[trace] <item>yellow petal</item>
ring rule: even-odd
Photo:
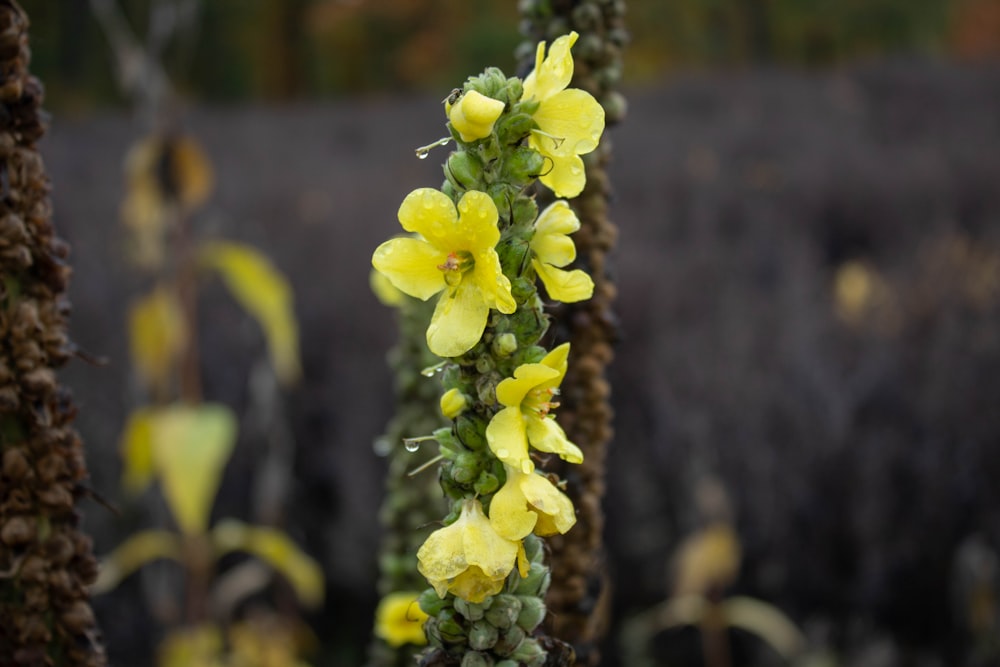
[[[557,200],[545,208],[539,215],[534,224],[536,237],[539,235],[544,236],[552,234],[570,234],[580,229],[580,222],[575,212],[566,200]],[[550,263],[555,263],[549,260],[544,260]]]
[[[521,541],[518,546],[517,565],[520,578],[524,578],[528,576],[530,570],[531,564],[527,557],[527,556],[523,541]]]
[[[100,594],[112,589],[135,571],[147,563],[161,559],[170,559],[180,562],[182,558],[182,549],[181,540],[177,534],[165,531],[145,530],[130,536],[111,553],[101,561],[98,579],[94,584],[91,593]]]
[[[449,240],[454,236],[458,218],[458,214],[452,201],[447,195],[433,188],[419,188],[408,194],[404,199],[398,211],[398,219],[405,230],[421,234],[429,243],[447,254],[449,250],[460,249],[451,247]]]
[[[557,454],[563,459],[571,463],[581,463],[583,459],[582,451],[574,444],[568,440],[562,428],[550,417],[541,418],[537,416],[528,416],[526,420],[526,429],[529,442],[532,447],[540,451]]]
[[[578,155],[558,156],[547,153],[538,146],[539,142],[533,134],[530,141],[533,148],[541,152],[552,161],[552,168],[538,179],[557,196],[571,198],[578,196],[582,191],[586,183],[586,175],[582,159]]]
[[[520,540],[532,532],[538,520],[538,515],[528,508],[528,501],[522,490],[521,484],[522,478],[528,476],[520,474],[518,468],[508,467],[508,475],[507,480],[503,486],[494,496],[491,502],[489,518],[493,527],[499,535],[510,540]]]
[[[489,578],[479,567],[471,566],[455,578],[447,589],[457,596],[476,604],[483,602],[486,598],[495,595],[501,591],[505,583],[506,576],[497,579]]]
[[[383,640],[390,646],[396,648],[407,644],[424,645],[428,642],[423,629],[424,622],[430,617],[419,607],[418,600],[419,592],[398,591],[389,594],[381,599],[376,610],[376,617],[374,631],[375,635]]]
[[[563,267],[572,262],[576,256],[575,244],[567,235],[578,230],[580,226],[579,220],[574,212],[565,200],[558,200],[546,208],[539,216],[534,225],[535,229],[530,244],[531,249],[539,261],[558,267]]]
[[[464,94],[455,105],[448,110],[449,119],[463,141],[469,142],[490,136],[496,121],[502,113],[505,106],[503,102],[483,95],[477,91],[473,90]]]
[[[392,284],[390,280],[383,274],[377,270],[371,270],[369,277],[369,286],[380,302],[387,306],[395,307],[400,305],[406,300],[406,295]]]
[[[139,408],[130,415],[122,436],[120,447],[123,463],[123,472],[122,483],[128,493],[137,494],[145,490],[153,478],[155,469],[153,457],[153,434],[156,410],[148,408]]]
[[[451,581],[468,568],[465,552],[463,529],[468,520],[464,510],[458,519],[452,524],[432,532],[417,551],[418,571],[426,577],[441,598],[445,597]]]
[[[548,135],[562,140],[541,139],[545,144],[547,154],[561,156],[589,153],[597,147],[605,126],[605,113],[603,108],[591,94],[579,89],[573,88],[561,91],[543,100],[533,117],[540,130]]]
[[[229,519],[219,523],[212,531],[212,539],[219,556],[234,550],[242,551],[258,557],[287,579],[304,605],[314,608],[322,604],[324,596],[324,577],[321,569],[317,562],[306,554],[282,531],[267,527],[247,525],[235,520]]]
[[[588,299],[592,297],[595,284],[588,274],[579,269],[567,271],[550,266],[533,259],[532,263],[550,298],[556,301],[564,303],[573,303]]]
[[[426,333],[429,350],[440,357],[456,357],[462,355],[476,345],[481,338],[485,329],[490,308],[485,302],[481,291],[474,282],[463,279],[458,286],[445,292],[439,299]]]
[[[544,383],[554,383],[559,377],[559,371],[546,364],[537,363],[519,365],[514,372],[514,377],[505,379],[498,384],[496,390],[497,400],[503,405],[510,407],[519,407],[530,390]]]
[[[181,530],[189,534],[204,533],[208,523],[210,512],[223,470],[235,444],[236,421],[229,409],[220,405],[204,404],[197,406],[177,405],[157,410],[153,417],[152,430],[153,456],[167,502]]]
[[[468,515],[468,519],[463,529],[465,559],[469,566],[479,568],[485,577],[491,580],[502,582],[514,567],[517,554],[518,544],[499,535],[483,512],[479,500],[467,500],[463,513]]]
[[[173,290],[161,285],[131,306],[129,314],[129,336],[132,361],[141,378],[159,393],[168,390],[172,372],[179,356],[187,343],[187,333],[184,315]]]
[[[565,342],[553,349],[541,360],[541,364],[557,371],[558,377],[555,382],[555,386],[560,385],[564,377],[568,368],[568,358],[571,346],[569,342]]]
[[[491,248],[477,256],[475,267],[469,276],[463,277],[463,280],[473,280],[479,288],[489,306],[507,314],[513,313],[516,309],[516,302],[512,296],[510,280],[502,273],[499,257],[495,251]]]
[[[544,476],[535,473],[520,476],[519,485],[526,502],[538,517],[538,521],[534,528],[534,532],[538,535],[564,534],[576,523],[575,509],[570,499],[558,489]]]
[[[525,422],[519,404],[514,406],[505,408],[499,412],[492,418],[487,427],[486,434],[488,444],[491,450],[503,463],[528,473],[535,468],[528,454],[528,443],[525,426]]]
[[[416,238],[405,237],[392,239],[381,244],[374,252],[372,262],[375,269],[389,280],[393,286],[404,293],[422,300],[426,300],[446,287],[444,273],[438,267],[444,264],[447,258],[447,253],[436,248],[427,242]]]
[[[484,192],[470,190],[464,194],[458,203],[459,221],[457,237],[454,242],[463,241],[466,245],[456,245],[456,247],[469,250],[478,257],[483,251],[494,249],[501,238],[498,226],[499,214],[492,198]]]
[[[221,630],[217,626],[206,624],[194,627],[180,628],[169,633],[157,649],[157,667],[223,667],[224,642]]]
[[[277,271],[269,260],[257,250],[247,245],[227,242],[215,242],[204,245],[199,256],[203,264],[218,271],[231,293],[244,309],[258,321],[264,332],[276,374],[283,383],[289,384],[297,380],[301,374],[298,334],[298,325],[294,315],[292,291],[286,278]]]
[[[523,99],[529,99],[534,98],[541,101],[566,88],[572,79],[574,68],[573,60],[570,50],[579,35],[574,31],[555,40],[545,58],[545,42],[540,42],[537,48],[535,69],[524,79]]]

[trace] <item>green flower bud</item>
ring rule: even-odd
[[[504,358],[511,356],[516,351],[518,346],[516,335],[509,333],[504,333],[496,337],[493,342],[491,347],[494,354],[499,357]]]
[[[522,110],[526,105],[522,102],[520,112],[512,111],[499,119],[496,124],[494,129],[501,144],[507,146],[520,143],[523,139],[527,137],[531,131],[535,126],[535,122],[532,116]]]
[[[481,460],[477,454],[471,452],[467,452],[459,455],[456,459],[451,470],[451,474],[454,480],[461,484],[470,484],[477,479],[481,471]]]
[[[538,206],[535,199],[521,197],[514,202],[513,211],[513,216],[515,224],[522,226],[528,227],[534,222],[538,215]]]
[[[448,158],[444,171],[447,179],[458,191],[473,190],[483,177],[483,165],[473,152],[464,150],[452,152]]]
[[[494,663],[492,659],[486,654],[478,652],[470,651],[465,653],[460,664],[460,667],[493,667]]]
[[[437,629],[443,641],[450,643],[463,643],[466,641],[465,632],[454,609],[443,609],[437,617]]]
[[[488,356],[481,356],[476,361],[476,369],[478,373],[482,374],[486,374],[494,369],[493,360]]]
[[[516,624],[526,632],[530,633],[541,624],[546,615],[546,607],[543,600],[537,597],[531,596],[520,596],[520,600],[522,604],[520,611],[516,620]]]
[[[465,446],[474,451],[479,451],[486,445],[485,434],[485,430],[486,426],[482,419],[474,415],[462,414],[456,421],[455,429],[458,435],[458,437]]]
[[[523,94],[523,83],[519,78],[514,77],[507,78],[505,94],[508,102],[511,103],[519,101]]]
[[[525,640],[527,635],[523,629],[515,625],[501,633],[493,649],[497,655],[505,656],[509,656],[517,650]]]
[[[425,613],[432,617],[436,617],[439,613],[449,605],[447,598],[443,599],[439,597],[433,588],[428,588],[422,592],[418,598],[418,605]]]
[[[469,632],[469,646],[476,650],[489,650],[496,644],[499,635],[498,629],[484,619],[474,622]]]
[[[529,562],[533,564],[542,564],[544,556],[544,545],[542,540],[537,536],[533,534],[529,534],[523,541],[523,545],[525,550],[525,554]]]
[[[495,392],[497,384],[503,379],[496,373],[492,372],[479,378],[476,380],[476,389],[479,400],[487,406],[493,406],[496,402],[496,394]]]
[[[508,594],[496,595],[491,609],[486,613],[485,618],[491,625],[502,630],[506,630],[513,626],[516,622],[522,609],[522,602],[518,597]]]
[[[482,472],[473,486],[476,493],[480,495],[486,495],[494,493],[500,486],[499,480],[494,474],[487,472]]]
[[[478,621],[484,617],[484,610],[480,605],[466,601],[462,598],[456,596],[454,600],[454,607],[457,612],[470,621]]]
[[[539,152],[526,146],[520,146],[509,154],[505,163],[505,175],[511,184],[523,187],[532,183],[545,169],[545,160]]]
[[[519,277],[511,281],[511,293],[516,302],[526,302],[531,295],[537,293],[537,289],[534,282],[523,277]]]
[[[519,595],[531,595],[543,597],[547,591],[551,577],[547,567],[533,563],[527,576],[520,580],[514,592]]]
[[[546,652],[534,639],[528,639],[521,643],[521,645],[511,654],[511,658],[519,661],[528,667],[544,667],[546,660]]]

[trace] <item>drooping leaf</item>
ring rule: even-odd
[[[184,316],[175,294],[167,285],[160,285],[149,294],[132,305],[129,315],[129,330],[132,361],[141,378],[156,391],[164,392],[168,389],[171,372],[188,339]]]
[[[227,242],[213,242],[202,247],[201,258],[203,264],[219,272],[230,291],[243,308],[258,320],[266,336],[273,365],[278,378],[286,385],[297,380],[301,373],[298,340],[298,328],[293,309],[293,295],[287,279],[275,269],[271,262],[257,250],[242,244]]]
[[[276,529],[258,526],[250,526],[236,520],[229,519],[219,522],[212,531],[212,540],[220,555],[233,551],[242,551],[256,556],[269,564],[290,582],[303,604],[310,607],[316,607],[322,603],[324,595],[324,580],[321,568],[316,561],[303,552],[286,534]]]
[[[151,436],[154,465],[162,485],[165,498],[181,530],[189,534],[202,534],[207,528],[211,509],[225,465],[234,447],[238,423],[230,410],[223,405],[207,404],[188,406],[179,404],[152,411]]]
[[[92,593],[98,594],[109,591],[143,565],[158,559],[171,559],[179,562],[182,557],[181,537],[173,533],[157,530],[146,530],[131,536],[102,561],[97,581],[93,585]]]

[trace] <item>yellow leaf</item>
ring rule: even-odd
[[[256,556],[270,565],[290,582],[303,604],[310,607],[317,607],[322,603],[324,596],[324,580],[321,568],[316,561],[303,552],[289,537],[279,530],[267,527],[251,526],[232,519],[222,521],[212,530],[212,538],[220,556],[231,551],[243,551]]]
[[[125,428],[121,441],[120,447],[123,460],[123,470],[122,483],[127,492],[131,494],[137,494],[145,490],[151,481],[154,473],[153,452],[152,448],[153,418],[155,411],[148,408],[140,408],[131,414]]]
[[[143,565],[152,561],[165,558],[180,561],[182,549],[179,536],[165,531],[150,530],[140,532],[130,537],[102,561],[98,578],[91,591],[96,594],[107,592]]]
[[[237,428],[236,420],[228,408],[220,405],[204,404],[195,406],[177,405],[152,411],[151,437],[154,463],[161,482],[165,498],[181,530],[189,534],[202,534],[207,528],[211,508],[226,463],[234,447]]]
[[[676,558],[676,576],[674,590],[674,595],[685,595],[689,594],[702,595],[714,588],[725,588],[736,579],[739,569],[741,557],[741,546],[737,535],[730,525],[724,522],[717,522],[711,524],[688,538],[679,548]]]
[[[129,321],[130,344],[132,360],[140,376],[156,391],[165,392],[169,387],[170,377],[176,361],[183,350],[188,338],[183,312],[174,292],[165,285],[160,285],[148,295],[136,302],[130,309]]]
[[[206,623],[198,626],[181,628],[171,631],[160,645],[157,652],[157,667],[223,667],[228,663],[224,659],[225,647],[222,629],[212,624]]]
[[[214,242],[202,247],[201,258],[203,263],[219,272],[230,291],[243,308],[258,320],[265,333],[276,374],[283,383],[290,384],[297,380],[301,372],[299,359],[298,336],[298,326],[294,316],[292,292],[286,278],[277,271],[266,257],[256,250],[246,245],[227,242]]]

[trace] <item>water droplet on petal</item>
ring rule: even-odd
[[[501,448],[496,451],[496,454],[498,458],[503,459],[509,456],[509,450]]]
[[[534,470],[534,464],[530,460],[526,459],[522,461],[521,466],[522,472],[525,474],[531,474]]]

